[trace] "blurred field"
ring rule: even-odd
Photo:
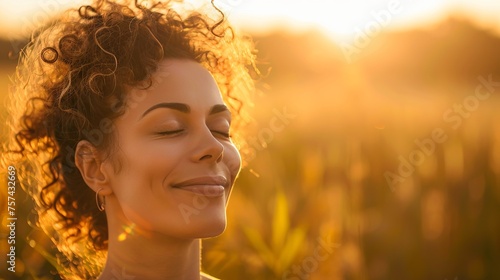
[[[488,97],[474,104],[466,103],[462,114],[455,110],[459,104],[471,101],[479,84],[478,76],[500,82],[500,38],[463,20],[451,19],[433,28],[380,35],[372,40],[349,64],[340,47],[313,31],[297,35],[278,33],[256,38],[261,58],[273,68],[260,84],[263,94],[257,97],[255,112],[256,126],[251,146],[255,152],[240,176],[228,208],[229,222],[227,230],[222,236],[204,242],[204,267],[207,272],[224,279],[500,279],[500,142],[500,86],[493,88]],[[422,149],[415,143],[430,138],[435,129],[441,129],[446,140],[434,144],[433,151],[420,157],[413,171],[402,177],[402,182],[391,185],[383,174],[399,174],[402,158],[411,162],[411,155]],[[30,273],[50,275],[48,260],[26,244],[21,244],[20,257],[25,262],[23,279],[31,279]],[[38,233],[28,226],[24,217],[30,216],[29,201],[20,211],[18,241],[29,234],[47,250],[52,250]],[[2,95],[6,87],[5,66],[1,78]],[[281,119],[280,130],[271,125],[273,118]],[[5,252],[4,230],[2,226],[0,249]],[[3,199],[0,203],[4,225],[6,205]],[[285,111],[290,116],[285,121],[276,116]],[[5,263],[5,255],[1,254],[0,262]],[[489,93],[484,86],[480,93]],[[3,266],[0,276],[5,277]]]

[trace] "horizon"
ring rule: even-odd
[[[495,45],[500,45],[500,36],[497,32],[492,32],[493,30],[486,28],[467,18],[450,16],[434,24],[431,28],[419,26],[417,26],[404,30],[388,30],[372,36],[365,34],[359,37],[354,42],[332,40],[325,31],[317,27],[313,26],[306,29],[294,30],[283,28],[270,29],[265,32],[260,32],[246,33],[251,36],[256,44],[280,44],[279,42],[283,40],[290,42],[300,40],[298,46],[302,46],[308,48],[314,47],[318,51],[325,51],[337,59],[337,63],[343,61],[348,64],[371,55],[370,54],[374,50],[380,48],[380,43],[386,45],[388,41],[399,45],[403,41],[407,35],[418,34],[424,35],[423,40],[429,36],[433,37],[437,33],[441,36],[463,36],[463,32],[466,32],[467,36],[477,36],[471,34],[476,34],[485,38],[490,38],[494,42],[499,42],[499,44],[492,43]],[[12,39],[0,37],[0,64],[17,64],[17,55],[27,42],[29,38]],[[304,45],[307,40],[310,43]],[[10,56],[13,51],[14,56]],[[488,54],[492,56],[494,52]],[[467,48],[464,52],[468,53]]]

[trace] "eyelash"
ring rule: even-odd
[[[231,138],[231,135],[228,133],[217,131],[212,131],[212,133],[216,133],[226,138]]]
[[[156,133],[159,135],[164,136],[173,135],[181,132],[184,130],[176,130],[172,131],[163,131]]]
[[[167,136],[174,135],[183,131],[184,130],[175,130],[173,131],[163,131],[156,133],[159,135],[163,136]],[[231,138],[231,135],[228,133],[223,132],[219,131],[213,131],[213,130],[210,132],[218,134],[226,138]]]

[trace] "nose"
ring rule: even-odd
[[[222,143],[216,138],[208,128],[205,128],[196,138],[195,148],[193,152],[192,160],[196,162],[211,162],[218,163],[222,161],[223,157],[224,147]]]

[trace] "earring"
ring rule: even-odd
[[[101,200],[99,197],[99,192],[104,189],[102,188],[100,188],[96,193],[96,201],[97,207],[101,212],[105,210],[105,197],[102,198],[102,203]]]

